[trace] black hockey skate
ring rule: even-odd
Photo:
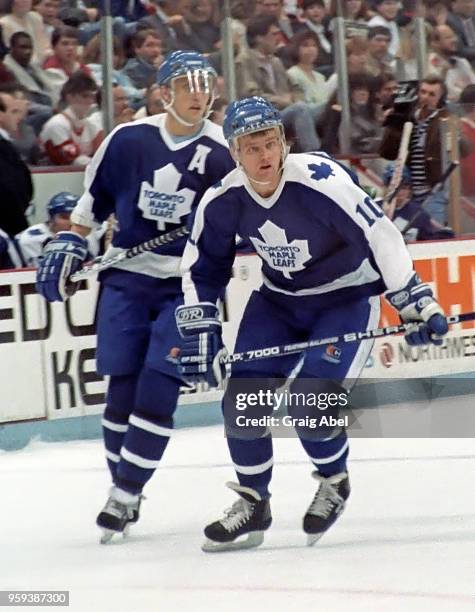
[[[348,474],[344,472],[325,478],[317,472],[313,472],[312,475],[315,479],[320,481],[320,485],[303,519],[303,529],[307,534],[307,545],[312,546],[334,523],[345,508],[345,503],[349,496],[350,492],[350,487]]]
[[[205,552],[217,552],[251,548],[259,546],[264,541],[264,531],[270,527],[272,521],[269,499],[262,499],[258,492],[251,488],[228,482],[227,486],[238,493],[240,497],[229,510],[225,510],[225,517],[205,527],[204,533],[207,538],[201,549]],[[246,539],[240,538],[247,535]]]
[[[96,524],[104,531],[100,541],[103,544],[108,543],[115,534],[121,534],[125,537],[128,533],[130,526],[138,521],[139,517],[141,501],[145,497],[140,495],[136,501],[127,502],[119,501],[118,496],[114,487],[104,507],[96,519]]]

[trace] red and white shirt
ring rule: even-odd
[[[40,141],[51,163],[55,165],[87,165],[103,139],[104,133],[102,129],[88,118],[79,119],[69,106],[65,111],[55,115],[46,122],[40,134]]]

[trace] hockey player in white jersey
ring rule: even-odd
[[[403,320],[415,323],[406,337],[408,344],[442,343],[441,336],[448,332],[447,321],[429,286],[419,280],[400,233],[360,187],[352,173],[325,154],[287,154],[281,118],[277,110],[263,98],[254,97],[233,103],[227,109],[223,129],[238,167],[206,193],[199,205],[182,264],[185,303],[176,310],[176,321],[182,337],[178,370],[191,381],[205,380],[214,387],[223,380],[225,369],[220,358],[226,353],[221,337],[221,326],[216,301],[230,278],[235,252],[235,234],[251,242],[262,261],[263,284],[250,298],[238,330],[235,350],[240,352],[283,343],[288,344],[375,328],[379,320],[379,300],[382,293],[399,312]],[[273,458],[271,436],[267,427],[239,420],[243,406],[237,406],[238,392],[268,390],[282,384],[293,370],[295,377],[289,381],[292,393],[312,391],[315,395],[346,392],[358,377],[372,349],[372,340],[318,347],[299,354],[233,364],[223,402],[227,440],[238,483],[228,484],[240,497],[223,518],[206,526],[204,551],[211,552],[259,545],[272,520],[269,500]],[[311,545],[333,524],[344,509],[350,490],[347,466],[348,440],[344,428],[323,426],[313,429],[303,417],[315,416],[316,406],[289,406],[301,443],[315,469],[313,476],[320,484],[303,518],[303,529]],[[273,412],[265,402],[253,411],[247,406],[245,414],[260,416]]]
[[[80,197],[70,192],[61,192],[56,194],[48,201],[47,205],[48,221],[32,225],[16,236],[17,243],[21,251],[26,267],[36,267],[46,244],[55,237],[56,234],[62,231],[69,231],[71,228],[71,213],[74,209]],[[87,236],[88,252],[90,257],[95,257],[99,254],[100,246],[100,241],[104,232],[102,227],[97,230],[93,231]]]
[[[37,290],[50,301],[66,299],[77,288],[67,280],[83,264],[87,245],[84,237],[96,223],[101,223],[114,212],[118,227],[106,257],[154,238],[185,224],[206,190],[226,175],[234,166],[221,128],[207,120],[214,98],[217,73],[201,54],[190,51],[175,51],[166,58],[157,74],[166,113],[123,125],[114,130],[100,147],[86,171],[86,191],[71,216],[73,224],[70,232],[62,232],[47,246],[37,274]],[[126,532],[130,524],[137,521],[143,488],[158,466],[172,432],[173,417],[182,380],[166,357],[179,338],[174,319],[174,308],[182,302],[180,260],[186,241],[182,238],[150,252],[143,253],[101,273],[102,290],[98,310],[98,346],[96,355],[98,372],[110,376],[103,426],[105,451],[113,483],[109,499],[97,518],[97,523],[104,531],[104,543],[116,532]]]

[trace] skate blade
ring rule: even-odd
[[[248,534],[246,540],[237,540],[233,542],[225,542],[221,543],[208,539],[204,543],[201,551],[215,553],[213,552],[223,552],[233,550],[240,550],[254,548],[262,544],[264,540],[264,531],[256,531]]]
[[[122,535],[123,540],[124,539],[129,535],[130,525],[127,525],[122,532],[103,528],[103,534],[100,540],[101,545],[102,544],[108,544],[113,539],[114,535]]]
[[[100,543],[103,544],[107,544],[111,541],[115,534],[119,533],[113,530],[103,529],[103,534],[100,539]]]
[[[324,532],[320,533],[312,534],[307,534],[307,546],[311,547],[312,546],[323,536]]]

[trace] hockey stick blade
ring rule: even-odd
[[[121,262],[146,252],[152,251],[159,246],[171,243],[189,234],[189,230],[186,226],[182,226],[167,233],[135,246],[126,250],[120,252],[114,256],[106,258],[102,258],[90,264],[86,264],[82,269],[70,276],[69,282],[78,282],[86,278],[116,265]]]
[[[316,347],[339,343],[350,343],[368,339],[373,339],[398,334],[409,330],[414,327],[414,323],[403,323],[398,325],[379,328],[362,332],[354,332],[332,337],[317,339],[299,343],[260,348],[228,355],[221,361],[224,363],[247,362],[276,357],[280,357],[301,352]],[[475,320],[475,312],[470,312],[457,315],[446,316],[449,325]],[[180,364],[188,364],[187,357],[180,359]]]

